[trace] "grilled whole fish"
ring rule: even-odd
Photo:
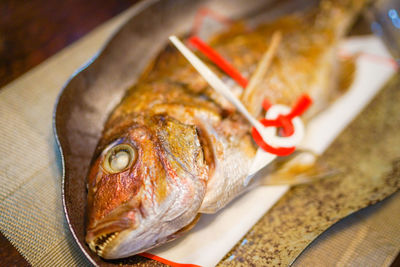
[[[257,149],[250,136],[250,125],[233,107],[213,91],[204,80],[175,48],[167,46],[150,65],[109,117],[95,153],[88,177],[88,217],[86,241],[91,249],[103,258],[110,259],[127,257],[144,251],[176,238],[194,226],[201,213],[214,213],[245,190],[244,182]],[[262,116],[261,101],[265,96],[273,103],[292,105],[301,94],[308,93],[314,100],[314,112],[322,108],[332,95],[336,61],[335,50],[338,42],[344,35],[351,22],[362,6],[363,1],[322,1],[318,8],[302,13],[289,15],[251,29],[235,24],[227,31],[213,38],[211,45],[233,64],[245,77],[250,78],[267,47],[272,33],[278,30],[282,33],[282,40],[269,70],[258,87],[242,93],[241,99],[253,115]],[[211,68],[224,79],[228,78],[210,63]]]

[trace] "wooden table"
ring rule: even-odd
[[[44,0],[19,1],[3,0],[0,5],[0,87],[17,78],[49,57],[86,34],[100,24],[126,9],[139,0],[90,0],[86,1],[72,0],[60,0],[56,1]],[[2,266],[30,266],[27,262],[4,236],[0,233],[0,261]],[[393,266],[400,266],[400,254],[392,265]]]

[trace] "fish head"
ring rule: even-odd
[[[176,238],[180,234],[190,228],[196,221],[199,209],[205,194],[208,170],[195,126],[182,123],[166,115],[137,116],[132,119],[122,117],[113,119],[106,126],[103,137],[99,143],[88,176],[88,212],[86,241],[90,248],[103,258],[112,259],[127,257],[144,251]]]

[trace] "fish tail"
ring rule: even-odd
[[[315,22],[317,27],[335,28],[336,30],[337,37],[341,37],[345,35],[351,27],[355,21],[358,16],[357,16],[362,10],[371,0],[321,0],[319,6],[319,10]]]

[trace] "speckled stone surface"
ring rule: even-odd
[[[319,235],[339,220],[363,208],[373,204],[391,195],[400,188],[400,78],[397,74],[367,107],[335,141],[319,160],[331,168],[340,171],[339,175],[311,184],[294,187],[259,221],[219,264],[221,266],[243,265],[248,266],[289,266],[307,246]]]

